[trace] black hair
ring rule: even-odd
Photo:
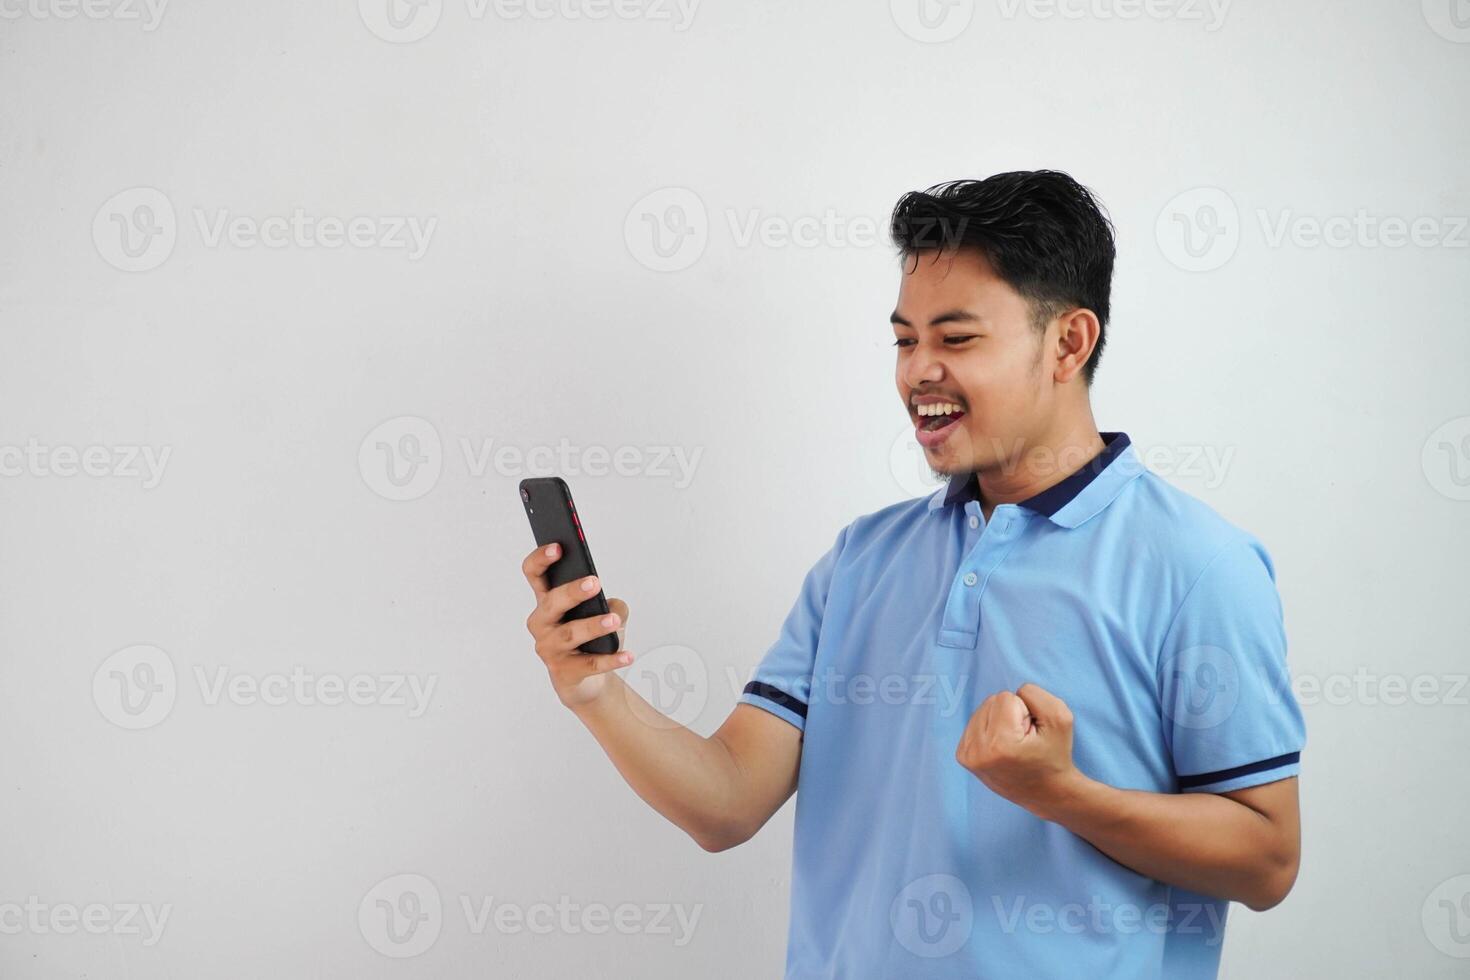
[[[1002,279],[1028,300],[1038,329],[1069,308],[1083,307],[1094,311],[1101,327],[1095,348],[1083,369],[1084,380],[1090,386],[1105,345],[1115,247],[1114,228],[1093,193],[1066,173],[1049,170],[1004,172],[981,180],[954,180],[902,195],[893,211],[890,233],[904,260],[930,250],[974,247],[984,253]]]

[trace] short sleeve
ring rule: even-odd
[[[1180,792],[1229,792],[1298,775],[1305,738],[1305,722],[1290,685],[1282,608],[1270,557],[1260,543],[1251,538],[1226,546],[1211,559],[1185,596],[1167,632],[1159,663],[1158,683],[1165,735]]]
[[[817,646],[835,569],[847,536],[849,525],[839,532],[833,545],[810,569],[774,643],[770,646],[739,698],[740,702],[764,709],[804,731]]]

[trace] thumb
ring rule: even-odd
[[[1038,728],[1045,729],[1064,728],[1073,722],[1071,711],[1063,700],[1035,684],[1027,683],[1018,688],[1016,695],[1025,705],[1029,713],[1036,721]]]

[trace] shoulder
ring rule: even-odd
[[[1169,587],[1164,590],[1177,604],[1203,589],[1225,601],[1268,600],[1274,605],[1276,571],[1274,562],[1263,542],[1253,533],[1230,520],[1206,503],[1148,470],[1130,484],[1129,491],[1120,498],[1119,525],[1127,530],[1135,557],[1161,571]]]
[[[913,535],[927,529],[932,530],[939,524],[929,506],[936,494],[942,495],[946,490],[943,486],[933,493],[925,496],[900,501],[856,517],[839,531],[838,540],[844,551],[854,554],[899,547],[912,541]]]

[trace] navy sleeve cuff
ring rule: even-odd
[[[772,713],[803,731],[808,707],[806,703],[774,686],[760,681],[752,681],[746,685],[739,700]]]
[[[1205,773],[1178,776],[1178,785],[1181,792],[1219,784],[1244,782],[1237,788],[1272,781],[1272,774],[1276,774],[1276,778],[1283,778],[1299,766],[1300,752],[1291,752],[1267,759],[1223,770]],[[1262,778],[1243,779],[1258,776]],[[1283,770],[1278,775],[1276,770]]]

